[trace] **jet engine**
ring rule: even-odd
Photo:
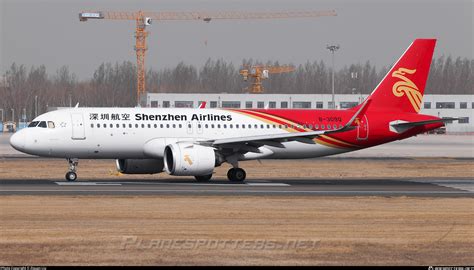
[[[211,175],[215,167],[220,165],[220,163],[213,148],[210,147],[192,144],[174,143],[176,144],[170,144],[166,146],[164,154],[164,165],[165,171],[171,175],[186,176],[192,176]]]
[[[162,159],[116,159],[116,166],[118,171],[124,174],[149,174],[162,173],[164,165]]]

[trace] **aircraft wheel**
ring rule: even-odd
[[[77,178],[77,174],[74,172],[70,172],[66,173],[65,177],[67,181],[75,181]]]
[[[230,181],[239,182],[243,182],[246,178],[246,173],[243,169],[239,168],[233,168],[229,170],[227,174],[228,178]]]

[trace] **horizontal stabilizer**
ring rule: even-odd
[[[398,133],[402,133],[409,129],[417,126],[421,126],[429,124],[443,123],[450,122],[463,119],[464,118],[454,118],[449,117],[445,118],[430,120],[413,122],[409,122],[400,120],[395,120],[397,121],[390,122],[390,129],[394,132]]]

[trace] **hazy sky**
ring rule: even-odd
[[[197,21],[154,22],[148,29],[151,33],[148,39],[147,68],[159,69],[174,66],[181,61],[201,67],[209,56],[214,59],[221,58],[240,64],[242,59],[277,60],[281,63],[301,64],[307,61],[323,60],[330,64],[330,55],[325,45],[332,42],[341,46],[336,56],[336,66],[362,62],[369,60],[379,66],[392,64],[413,40],[420,37],[439,38],[434,56],[447,55],[473,58],[474,32],[473,20],[474,0],[412,0],[382,0],[374,1],[338,0],[332,1],[284,0],[166,0],[162,1],[124,0],[117,1],[105,0],[89,1],[67,0],[0,0],[0,71],[1,75],[14,62],[28,66],[44,64],[52,75],[60,66],[67,65],[80,79],[89,78],[101,62],[136,61],[134,49],[134,21],[94,20],[80,22],[77,15],[81,11],[99,10],[110,11],[217,11],[221,10],[258,11],[303,10],[324,10],[335,9],[339,16],[308,19],[212,21],[208,23]]]

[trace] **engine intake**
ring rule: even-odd
[[[116,166],[118,171],[125,174],[149,174],[162,173],[164,165],[162,159],[116,159]]]
[[[215,167],[219,165],[216,156],[214,149],[210,147],[192,144],[177,143],[166,146],[164,154],[164,165],[165,171],[171,175],[186,176],[199,176],[212,174]]]

